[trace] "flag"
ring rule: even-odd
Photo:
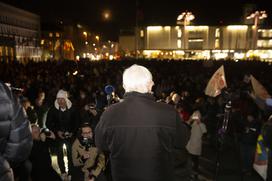
[[[261,134],[258,136],[256,148],[255,157],[253,165],[253,167],[260,176],[265,180],[266,180],[267,174],[268,156],[268,147],[267,149],[264,145],[264,142],[262,134]]]
[[[227,87],[226,79],[225,77],[224,66],[222,65],[213,75],[211,79],[209,81],[207,85],[205,90],[205,94],[209,96],[214,97],[219,96],[217,95],[221,94],[221,90],[225,87]]]
[[[252,75],[250,75],[251,82],[252,86],[255,96],[263,100],[267,100],[265,99],[271,98],[271,97],[267,91],[261,83]]]

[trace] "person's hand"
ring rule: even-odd
[[[41,141],[44,142],[45,142],[46,138],[46,137],[45,133],[41,133],[40,136]]]
[[[57,134],[59,138],[64,139],[66,138],[62,135],[65,134],[61,131],[57,131]]]
[[[82,155],[84,159],[87,159],[91,156],[87,153],[85,153]]]
[[[54,140],[55,138],[56,140],[56,138],[55,134],[51,131],[50,132],[50,136],[47,137],[50,138]]]
[[[95,181],[95,178],[93,177],[88,180],[89,181]]]

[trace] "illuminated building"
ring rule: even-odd
[[[255,42],[252,35],[255,31],[253,25],[239,25],[217,26],[194,26],[188,25],[184,28],[181,24],[177,26],[154,26],[140,27],[136,28],[135,33],[137,35],[126,36],[120,35],[119,39],[120,49],[128,49],[134,52],[139,52],[139,57],[150,58],[175,59],[235,59],[233,60],[242,59],[257,59],[267,61],[272,61],[272,29],[262,28],[258,28],[257,41]],[[136,45],[135,41],[139,44]],[[125,38],[128,41],[124,41]]]
[[[39,47],[40,37],[40,17],[37,15],[21,9],[5,4],[0,2],[0,61],[4,61],[8,62],[12,61],[17,60],[22,62],[30,59],[35,60],[41,60],[41,48]]]
[[[73,28],[69,26],[47,24],[42,26],[43,31],[42,32],[42,36],[41,40],[40,45],[42,48],[42,60],[49,60],[47,59],[56,60],[64,60],[62,59],[74,60],[74,53],[75,49],[73,43],[73,37],[72,33]]]

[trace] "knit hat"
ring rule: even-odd
[[[200,120],[201,119],[201,115],[200,111],[196,110],[198,111],[194,111],[191,117],[193,119],[199,119]]]
[[[58,110],[59,109],[59,105],[57,101],[58,98],[62,98],[65,99],[66,103],[68,109],[70,109],[72,105],[71,101],[68,99],[68,92],[61,89],[60,89],[57,94],[55,102],[55,106]]]

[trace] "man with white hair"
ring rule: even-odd
[[[56,147],[58,163],[61,172],[62,178],[68,177],[66,172],[63,158],[64,158],[63,152],[63,148],[64,144],[66,145],[68,161],[68,173],[70,176],[72,169],[72,159],[71,155],[72,141],[74,136],[77,131],[77,127],[79,120],[79,116],[76,110],[72,106],[72,102],[69,100],[67,91],[61,89],[61,90],[58,91],[54,105],[54,106],[49,109],[47,116],[46,123],[46,127],[50,129],[49,130],[53,131],[56,136],[56,140],[57,144]]]
[[[125,90],[124,100],[111,106],[104,111],[95,131],[95,139],[97,147],[107,154],[109,154],[111,166],[111,172],[113,181],[170,181],[177,180],[177,171],[175,167],[178,165],[186,165],[187,158],[178,159],[175,153],[184,151],[189,138],[189,131],[186,126],[182,123],[178,114],[173,107],[163,103],[157,103],[152,94],[152,88],[153,84],[152,75],[148,69],[142,66],[137,65],[133,65],[123,72],[123,86]],[[182,161],[177,164],[177,159]],[[183,180],[181,177],[179,180]]]

